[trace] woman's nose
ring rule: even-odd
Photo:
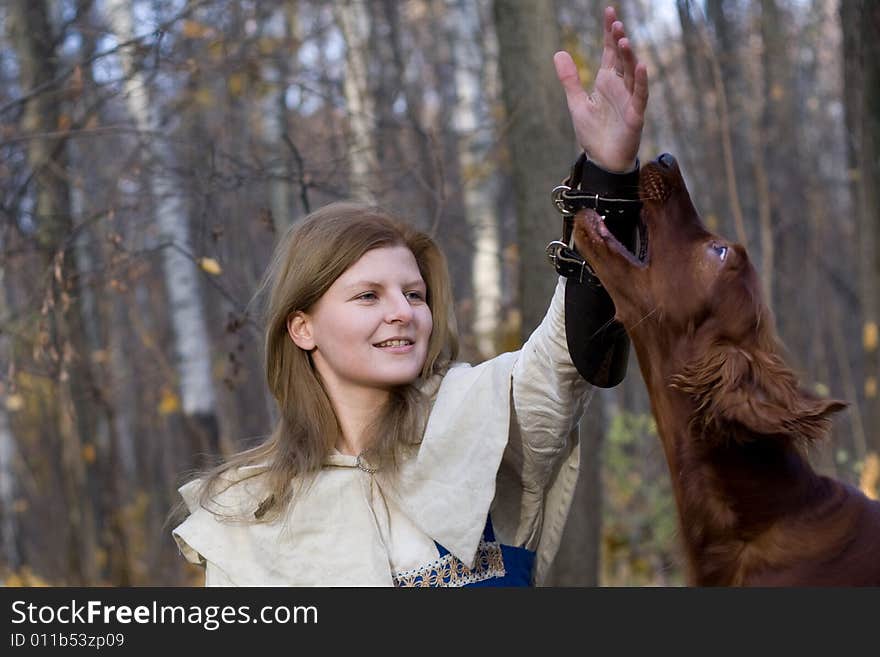
[[[404,293],[398,296],[396,294],[391,301],[392,304],[388,311],[386,319],[388,323],[396,322],[408,323],[413,318],[413,310]]]

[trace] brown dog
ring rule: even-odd
[[[615,238],[593,210],[577,214],[574,237],[579,252],[592,264],[614,302],[617,314],[633,342],[671,474],[689,568],[689,581],[696,585],[821,586],[880,585],[880,505],[850,486],[814,473],[800,447],[827,434],[830,414],[846,407],[841,401],[819,399],[800,388],[795,376],[781,358],[772,318],[763,301],[758,278],[743,246],[731,244],[706,229],[692,203],[675,159],[665,154],[641,169],[642,231],[648,239],[646,260],[638,260]]]

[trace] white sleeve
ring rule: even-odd
[[[543,464],[534,474],[539,481],[547,482],[543,472],[551,470],[558,456],[566,449],[569,434],[579,421],[589,395],[594,388],[580,376],[571,359],[566,342],[564,308],[566,278],[560,277],[545,317],[523,346],[512,373],[513,421],[526,454],[535,465]]]
[[[498,482],[498,491],[493,510],[498,512],[501,535],[513,544],[535,549],[540,538],[547,489],[555,483],[561,463],[569,461],[576,444],[576,428],[588,400],[594,389],[577,371],[569,355],[565,332],[565,278],[560,277],[545,317],[523,346],[512,371],[512,402],[509,441],[505,450]],[[566,503],[563,516],[567,515],[568,508]]]

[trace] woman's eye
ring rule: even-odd
[[[719,256],[722,261],[725,260],[728,253],[728,247],[723,245],[713,244],[711,247],[714,252]]]
[[[421,292],[415,291],[411,291],[407,293],[407,297],[411,300],[424,301],[424,296]]]
[[[377,298],[376,294],[373,292],[367,292],[358,296],[357,299],[362,300],[373,300]]]

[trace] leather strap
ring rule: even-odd
[[[606,216],[606,226],[629,249],[634,250],[637,237],[637,221],[641,206],[638,194],[638,160],[633,171],[621,174],[606,171],[590,161],[583,152],[574,164],[568,177],[553,192],[553,204],[563,217],[563,240],[551,242],[546,251],[557,272],[567,278],[565,304],[566,339],[572,360],[581,375],[594,386],[609,388],[618,385],[624,378],[628,364],[629,340],[622,325],[614,319],[615,311],[614,304],[590,265],[576,250],[572,236],[574,215],[581,209],[590,208]]]

